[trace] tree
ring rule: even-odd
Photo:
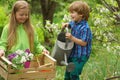
[[[105,0],[101,0],[102,4],[115,16],[114,18],[116,19],[117,23],[119,23],[120,25],[120,13],[119,15],[120,9],[120,0],[115,0],[118,6],[114,6],[111,4],[110,4]]]
[[[43,24],[45,27],[46,21],[47,20],[51,21],[51,24],[53,22],[53,18],[55,10],[57,3],[56,1],[50,0],[40,0],[41,8],[42,13],[43,17]]]
[[[53,18],[56,7],[56,6],[58,2],[54,0],[25,0],[31,4],[31,12],[35,14],[42,14],[43,20],[43,26],[45,26],[46,22],[46,20],[48,20],[52,23],[53,22]]]

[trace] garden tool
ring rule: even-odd
[[[69,72],[73,70],[74,68],[74,63],[69,63],[67,62],[67,58],[68,58],[71,52],[74,45],[74,44],[75,43],[70,40],[65,38],[65,37],[66,32],[67,32],[69,31],[68,28],[66,28],[64,29],[63,28],[59,34],[58,33],[57,39],[52,52],[52,57],[56,59],[57,63],[57,65],[62,66],[66,66],[66,67]],[[65,33],[65,29],[66,29],[66,31]]]

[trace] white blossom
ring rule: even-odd
[[[32,53],[28,55],[29,59],[32,60],[34,55]]]
[[[21,50],[17,50],[16,53],[16,54],[21,55],[25,52]]]
[[[27,61],[25,57],[26,56],[22,56],[20,63],[23,63]]]

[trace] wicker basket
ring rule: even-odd
[[[42,55],[36,58],[34,58],[34,60],[30,62],[30,66],[29,68],[25,68],[21,70],[19,70],[13,69],[12,64],[11,62],[6,59],[8,58],[2,57],[1,56],[0,65],[0,75],[6,80],[28,80],[43,79],[53,79],[55,77],[56,73],[56,60],[52,58],[52,57],[47,54],[42,54]]]

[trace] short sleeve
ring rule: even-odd
[[[88,42],[91,36],[90,37],[91,33],[91,32],[89,28],[84,28],[81,33],[81,38],[83,41]]]

